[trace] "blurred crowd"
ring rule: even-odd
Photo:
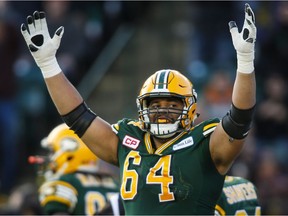
[[[0,190],[2,201],[14,202],[24,196],[36,196],[35,185],[20,185],[27,176],[29,181],[35,177],[36,171],[31,169],[27,163],[27,156],[41,153],[39,142],[51,128],[61,122],[54,106],[51,102],[37,67],[27,50],[26,46],[19,32],[20,25],[25,20],[27,15],[36,10],[43,10],[47,13],[51,34],[61,25],[65,26],[65,31],[60,48],[59,63],[72,83],[76,86],[121,23],[126,22],[134,22],[140,19],[145,9],[152,6],[151,2],[94,1],[88,2],[60,1],[26,2],[0,1],[0,63],[1,67],[0,80],[0,173],[1,179]],[[288,156],[288,98],[286,84],[288,80],[287,66],[288,58],[288,2],[282,1],[256,1],[250,3],[256,15],[257,37],[255,62],[257,85],[257,103],[253,127],[243,151],[231,169],[230,174],[243,177],[252,181],[258,189],[260,202],[263,214],[288,214]],[[223,117],[231,104],[231,96],[236,67],[236,56],[232,44],[227,22],[236,14],[242,14],[243,2],[194,2],[190,2],[191,10],[191,20],[192,29],[186,63],[188,77],[196,83],[200,100],[198,106],[200,114],[198,121],[212,117]],[[243,16],[235,22],[242,28]],[[37,206],[37,201],[28,198],[32,206]]]
[[[288,1],[269,2],[256,1],[249,2],[255,13],[257,30],[256,53],[255,63],[257,87],[257,102],[253,128],[244,149],[231,169],[231,175],[241,176],[253,181],[258,188],[260,202],[263,214],[288,214],[288,190],[287,186],[288,182],[288,90],[287,86],[288,80]],[[219,2],[215,4],[211,2],[192,2],[195,12],[192,18],[195,24],[195,30],[191,38],[191,47],[188,57],[188,72],[191,78],[199,87],[199,83],[203,86],[199,96],[200,121],[214,116],[223,117],[231,104],[231,96],[236,67],[236,58],[230,39],[230,33],[222,30],[228,28],[227,22],[232,16],[226,13],[241,14],[243,2],[237,2]],[[236,21],[240,32],[242,25],[241,16]]]
[[[2,0],[0,4],[0,63],[1,67],[0,80],[0,203],[11,202],[13,207],[15,201],[11,201],[11,197],[18,202],[18,206],[23,206],[19,203],[25,202],[24,206],[31,206],[27,202],[34,202],[34,199],[25,199],[35,193],[35,187],[31,187],[30,183],[34,183],[38,172],[28,162],[27,158],[31,155],[41,154],[40,141],[53,128],[61,121],[44,85],[42,76],[28,50],[20,33],[20,24],[26,21],[26,17],[36,11],[45,11],[49,24],[50,35],[52,36],[58,27],[65,26],[65,32],[58,53],[58,61],[69,80],[76,86],[80,81],[117,29],[122,23],[131,24],[135,22],[145,8],[141,2],[101,1],[89,1],[85,2],[75,1],[8,1]]]

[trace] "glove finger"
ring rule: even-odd
[[[46,18],[45,12],[41,11],[42,12],[39,12],[41,27],[43,31],[44,33],[45,31],[44,35],[46,36],[46,35],[50,37],[50,35],[48,29]]]
[[[248,5],[250,4],[245,4],[245,17],[244,24],[245,28],[250,27],[251,29],[255,27],[256,29],[255,24],[255,17],[253,12],[250,6]]]
[[[35,32],[36,30],[39,34],[39,31],[41,31],[41,29],[40,16],[38,11],[36,11],[33,13],[35,28]]]
[[[253,11],[248,3],[246,3],[245,6],[245,24],[244,22],[245,29],[243,31],[243,39],[247,41],[247,42],[251,42],[251,43],[255,42],[256,36],[255,16]],[[250,37],[249,38],[249,39],[246,38]]]
[[[228,23],[230,30],[230,34],[231,32],[232,37],[236,37],[234,36],[239,34],[239,33],[237,25],[235,21],[231,21]]]
[[[30,15],[27,17],[27,22],[29,31],[31,36],[35,34],[35,29],[33,17]]]
[[[238,31],[238,29],[237,25],[235,21],[231,21],[228,23],[230,31],[232,28],[236,28]]]
[[[62,26],[58,28],[55,33],[52,39],[52,43],[58,48],[60,44],[62,36],[63,36],[64,32],[64,27]]]
[[[29,32],[28,32],[27,28],[24,23],[22,23],[21,28],[21,32],[27,44],[31,43],[30,36]]]
[[[232,39],[233,44],[235,44],[238,39],[239,39],[240,35],[238,28],[236,24],[236,22],[232,21],[230,21],[229,24],[230,31]]]
[[[254,13],[252,9],[248,3],[246,3],[245,6],[245,19],[247,19],[253,23],[255,24],[255,17]]]
[[[55,32],[55,34],[61,38],[62,38],[62,37],[64,33],[64,27],[62,26],[58,28]]]

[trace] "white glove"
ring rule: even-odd
[[[245,18],[242,30],[239,34],[239,32],[236,24],[235,21],[230,21],[229,24],[230,32],[231,34],[234,47],[237,53],[237,71],[239,72],[248,74],[253,72],[254,70],[255,45],[256,38],[256,34],[257,30],[255,24],[255,17],[253,12],[249,4],[247,2],[245,5]]]
[[[64,27],[62,26],[57,29],[52,39],[51,37],[50,37],[44,12],[34,11],[33,16],[29,15],[27,18],[28,30],[24,23],[21,26],[21,32],[23,36],[36,63],[41,70],[44,78],[48,78],[54,76],[62,71],[57,61],[56,56],[56,52],[59,47],[64,31]]]

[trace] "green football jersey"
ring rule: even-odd
[[[58,179],[45,182],[39,189],[39,197],[40,203],[43,208],[45,214],[61,213],[66,213],[74,215],[95,215],[105,207],[110,198],[114,194],[119,193],[119,185],[111,176],[103,175],[93,174],[86,172],[75,172],[77,173],[67,174],[62,176]]]
[[[216,206],[216,215],[261,215],[261,208],[258,202],[257,191],[255,185],[246,179],[239,177],[227,176],[224,183],[223,191],[220,197]]]
[[[124,119],[111,126],[119,138],[118,155],[120,169],[121,185],[120,192],[126,214],[131,215],[135,215],[139,214],[143,215],[192,214],[214,214],[215,205],[221,193],[225,176],[219,174],[211,158],[209,147],[209,143],[210,135],[214,130],[220,119],[214,119],[203,122],[187,132],[182,132],[171,140],[167,142],[157,149],[153,147],[150,134],[141,130],[139,126],[139,122],[127,119]]]

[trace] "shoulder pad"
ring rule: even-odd
[[[124,127],[124,128],[131,127],[136,127],[140,129],[141,129],[140,124],[140,122],[135,120],[124,118],[111,126],[113,131],[117,134],[118,134],[119,130]]]
[[[206,137],[212,133],[215,129],[218,124],[219,124],[220,120],[218,118],[214,118],[214,119],[209,120],[201,122],[201,123],[196,126],[195,125],[195,129],[197,126],[201,131],[202,129],[202,133],[204,137]]]
[[[39,192],[39,197],[41,205],[44,206],[49,202],[52,201],[60,202],[70,207],[70,208],[74,208],[75,205],[77,201],[77,197],[78,193],[76,189],[70,184],[66,182],[58,180],[59,181],[50,181],[46,182],[40,187]]]

